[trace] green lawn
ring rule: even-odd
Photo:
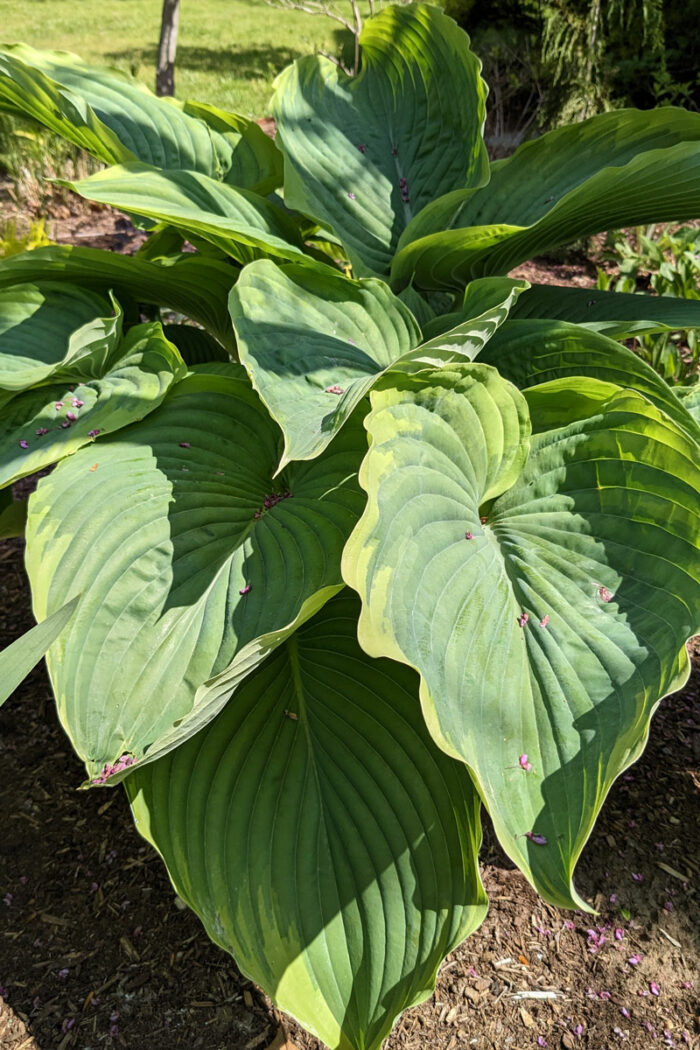
[[[343,43],[341,26],[325,18],[272,9],[261,0],[182,0],[176,72],[176,96],[206,101],[254,117],[266,116],[274,76],[295,58],[318,49],[336,54]],[[37,47],[70,50],[95,63],[114,65],[132,72],[150,87],[154,86],[156,52],[160,22],[161,0],[6,0],[2,5],[2,38],[4,42],[24,41]]]

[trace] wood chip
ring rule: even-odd
[[[42,921],[48,924],[69,928],[72,926],[71,922],[65,918],[43,913],[40,917]]]
[[[529,1028],[533,1027],[535,1023],[531,1015],[524,1007],[520,1007],[519,1013],[522,1021],[525,1026]]]
[[[244,1002],[247,1008],[253,1007],[253,998],[249,990],[245,989],[243,993]]]
[[[668,874],[677,879],[684,882],[690,882],[690,876],[681,873],[667,864],[661,861],[657,862],[657,866]]]
[[[674,946],[679,949],[682,947],[679,941],[677,940],[661,927],[658,927],[660,933]]]

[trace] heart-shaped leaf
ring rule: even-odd
[[[469,48],[469,37],[438,9],[422,3],[404,7],[390,5],[366,23],[361,35],[362,67],[358,76],[350,78],[328,59],[318,56],[303,58],[279,76],[271,106],[285,160],[285,198],[289,206],[321,219],[338,234],[359,276],[387,273],[401,233],[415,214],[436,197],[458,188],[481,185],[488,178],[488,162],[482,135],[485,112],[486,87],[479,75],[480,63]]]
[[[165,733],[175,747],[179,722],[183,739],[192,721],[194,698],[200,685],[230,666],[241,649],[262,636],[293,624],[304,606],[312,616],[314,595],[340,587],[340,551],[363,505],[355,474],[366,442],[359,422],[349,424],[323,457],[311,464],[294,465],[273,484],[279,456],[279,432],[247,382],[204,372],[181,381],[162,405],[144,420],[62,461],[51,475],[42,479],[30,501],[27,531],[27,563],[37,616],[43,619],[76,593],[83,593],[73,621],[51,649],[47,660],[62,723],[93,779],[124,754],[141,761]]]
[[[606,400],[588,398],[581,420],[580,382],[533,388],[533,417],[543,404],[560,425],[532,436],[526,463],[528,420],[523,396],[488,367],[477,364],[390,384],[389,378],[371,395],[373,410],[366,422],[372,442],[359,477],[369,503],[344,552],[343,575],[364,600],[358,638],[369,655],[387,655],[419,669],[424,716],[435,740],[447,753],[463,759],[472,771],[503,847],[541,894],[558,905],[584,907],[571,882],[574,866],[612,782],[641,753],[658,699],[683,685],[689,669],[684,641],[700,627],[700,560],[697,547],[697,512],[700,484],[697,444],[641,395],[613,388]]]
[[[261,397],[285,434],[285,449],[281,463],[318,456],[384,370],[416,371],[457,360],[472,360],[506,317],[524,282],[502,280],[484,313],[466,318],[461,313],[455,327],[423,343],[416,318],[383,281],[372,279],[353,281],[339,274],[313,272],[305,267],[276,265],[264,260],[245,267],[228,300],[241,359]]]
[[[480,837],[478,800],[465,768],[442,754],[431,741],[420,716],[417,676],[407,668],[367,658],[356,641],[358,601],[340,595],[285,643],[249,678],[214,723],[164,759],[130,775],[126,783],[138,829],[160,851],[179,895],[198,913],[212,939],[233,954],[241,970],[330,1047],[342,1050],[378,1050],[400,1012],[430,995],[442,958],[482,921],[487,907],[476,864]]]
[[[172,385],[184,377],[187,369],[177,350],[164,336],[159,323],[134,326],[109,359],[101,362],[101,373],[93,379],[43,386],[18,394],[3,407],[0,423],[0,487],[12,484],[20,478],[39,471],[94,440],[97,436],[112,433],[146,416],[160,405]]]

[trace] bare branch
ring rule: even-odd
[[[272,8],[301,11],[308,14],[327,17],[339,23],[351,33],[355,34],[356,30],[355,25],[345,18],[334,8],[330,4],[313,0],[278,0],[264,0]]]

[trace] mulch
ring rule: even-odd
[[[84,772],[58,723],[45,671],[40,665],[0,711],[0,811],[3,815],[0,875],[0,1050],[141,1050],[283,1050],[321,1050],[320,1044],[279,1013],[259,990],[239,974],[231,958],[210,943],[196,917],[178,902],[159,857],[136,834],[122,790],[77,792]],[[577,870],[578,891],[599,910],[596,917],[562,911],[544,904],[500,851],[488,826],[481,858],[491,909],[482,927],[450,956],[440,971],[435,994],[424,1004],[405,1013],[386,1044],[386,1050],[535,1050],[539,1047],[597,1050],[700,1046],[700,1020],[697,1015],[699,914],[696,883],[700,865],[697,796],[700,779],[700,661],[685,690],[661,703],[644,757],[614,785]],[[0,542],[0,636],[3,647],[33,624],[21,540]],[[569,274],[569,283],[592,283],[585,266]],[[109,220],[100,219],[99,235],[109,247]],[[123,236],[134,243],[128,228],[111,232]],[[557,283],[568,283],[566,270],[557,274]]]

